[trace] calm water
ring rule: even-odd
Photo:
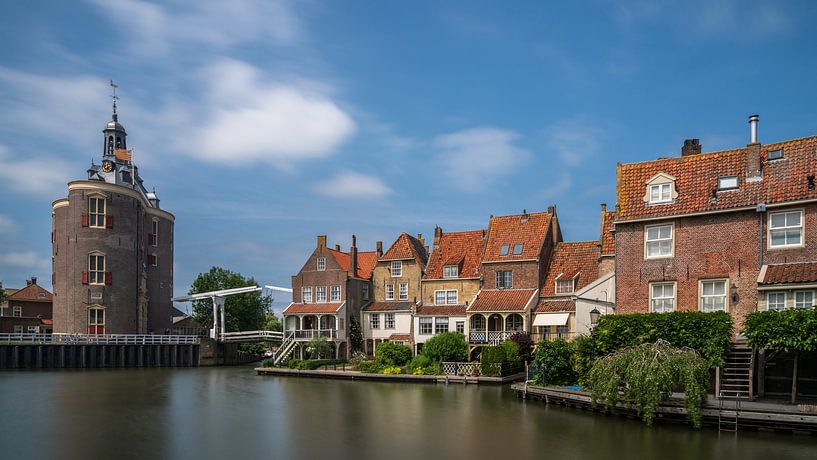
[[[0,372],[0,459],[58,458],[223,459],[260,458],[349,459],[414,458],[557,458],[674,459],[731,458],[750,459],[817,458],[817,438],[759,433],[721,434],[713,430],[696,431],[674,426],[657,426],[649,430],[636,422],[519,401],[508,388],[333,381],[257,376],[247,367],[229,368]]]

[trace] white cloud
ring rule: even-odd
[[[66,192],[65,188],[71,174],[76,168],[71,164],[63,160],[54,157],[41,155],[27,155],[27,159],[20,159],[12,158],[11,150],[0,144],[0,183],[17,192],[31,194],[50,199],[54,199]],[[2,220],[0,220],[0,234],[2,234]]]
[[[119,0],[114,2],[103,0],[88,0],[119,25],[120,29],[128,35],[128,43],[133,52],[142,55],[170,55],[175,45],[187,44],[223,47],[260,40],[273,44],[288,45],[296,42],[300,36],[300,22],[294,13],[291,2],[286,0],[241,0],[196,2],[172,1],[161,5],[153,2],[141,0]]]
[[[9,217],[5,215],[0,214],[0,236],[8,236],[16,234],[19,228],[17,224]]]
[[[477,127],[439,136],[434,140],[434,144],[441,152],[437,159],[441,166],[441,170],[445,172],[454,185],[466,191],[476,191],[482,189],[489,183],[501,176],[512,173],[530,157],[530,152],[515,145],[519,135],[512,131],[491,127]]]
[[[317,193],[325,196],[337,198],[364,199],[380,199],[394,192],[382,181],[378,178],[351,171],[346,171],[340,173],[333,178],[328,180],[313,184],[313,190]]]
[[[14,268],[27,269],[31,269],[50,270],[50,261],[48,257],[44,257],[32,251],[27,251],[23,252],[15,252],[0,254],[0,265]]]
[[[574,119],[561,121],[548,126],[545,130],[545,142],[549,152],[555,152],[563,163],[570,166],[579,166],[600,151],[602,145],[603,131],[599,128],[588,124],[581,120]]]

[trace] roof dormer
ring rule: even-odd
[[[659,173],[650,178],[646,183],[646,192],[643,199],[645,203],[649,205],[658,204],[669,204],[674,202],[678,196],[675,185],[676,183],[676,178],[664,173]]]

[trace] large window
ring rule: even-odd
[[[787,297],[786,292],[767,292],[767,310],[784,310],[786,307],[786,301]]]
[[[324,257],[318,257],[316,263],[318,272],[319,271],[325,271],[326,267],[326,258]]]
[[[88,273],[88,280],[89,284],[101,285],[105,283],[105,256],[100,254],[89,254]]]
[[[370,328],[373,329],[379,329],[380,327],[380,315],[378,314],[370,314]]]
[[[456,305],[458,302],[458,290],[441,290],[439,291],[435,291],[435,305]]]
[[[331,286],[330,291],[331,301],[340,301],[341,297],[341,289],[340,285],[335,285]]]
[[[456,321],[455,325],[456,329],[456,333],[457,332],[461,334],[464,334],[465,324],[465,322],[463,321]]]
[[[665,312],[670,312],[675,310],[675,283],[654,283],[650,285],[650,302],[652,312],[662,313]]]
[[[312,302],[312,288],[310,287],[303,287],[302,290],[302,303],[308,303]]]
[[[102,308],[88,308],[88,334],[105,334],[105,310]]]
[[[458,266],[456,265],[447,265],[443,267],[443,277],[446,278],[457,278],[458,276]]]
[[[435,334],[438,334],[448,332],[449,318],[447,317],[435,317]]]
[[[408,283],[402,282],[404,283],[399,283],[399,300],[408,300]]]
[[[505,331],[523,331],[523,319],[521,315],[515,313],[508,316],[505,321]]]
[[[568,294],[573,293],[574,289],[574,284],[573,279],[560,279],[556,281],[556,294]]]
[[[12,317],[22,317],[22,307],[20,306],[13,306],[12,309]]]
[[[795,299],[795,308],[810,308],[814,306],[814,291],[797,291],[794,293]]]
[[[386,300],[394,300],[394,284],[386,284],[385,289],[385,294]]]
[[[668,257],[673,255],[673,224],[664,224],[666,225],[649,226],[645,228],[646,258]]]
[[[105,227],[106,205],[106,198],[92,197],[89,200],[89,211],[88,215],[89,219],[88,223],[90,227],[103,228]]]
[[[402,261],[392,261],[391,264],[390,268],[391,276],[394,277],[398,277],[402,276]]]
[[[513,279],[511,270],[500,270],[496,272],[496,285],[497,289],[509,289],[513,287]]]
[[[384,328],[387,329],[394,329],[395,327],[395,314],[393,313],[385,313]]]
[[[701,310],[705,312],[722,311],[726,309],[727,295],[727,284],[728,280],[707,280],[705,281],[701,281]]]
[[[433,318],[429,317],[419,317],[419,333],[422,335],[428,335],[432,334],[432,330]]]
[[[778,247],[799,246],[803,244],[803,211],[792,211],[772,213],[769,214],[769,234],[770,247],[774,248]]]
[[[327,293],[326,286],[319,286],[317,287],[316,288],[316,302],[322,303],[327,301]]]
[[[649,203],[653,204],[656,203],[665,203],[671,201],[671,184],[669,183],[650,185],[649,197]]]

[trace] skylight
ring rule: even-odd
[[[718,186],[719,190],[723,190],[734,189],[738,188],[738,180],[737,176],[721,176],[719,180]]]
[[[768,152],[768,160],[775,160],[783,158],[783,149],[777,149]]]
[[[500,246],[500,251],[499,255],[502,256],[507,256],[509,252],[509,244],[504,244]]]
[[[521,255],[523,250],[523,245],[522,243],[518,243],[514,245],[513,251],[513,255]]]

